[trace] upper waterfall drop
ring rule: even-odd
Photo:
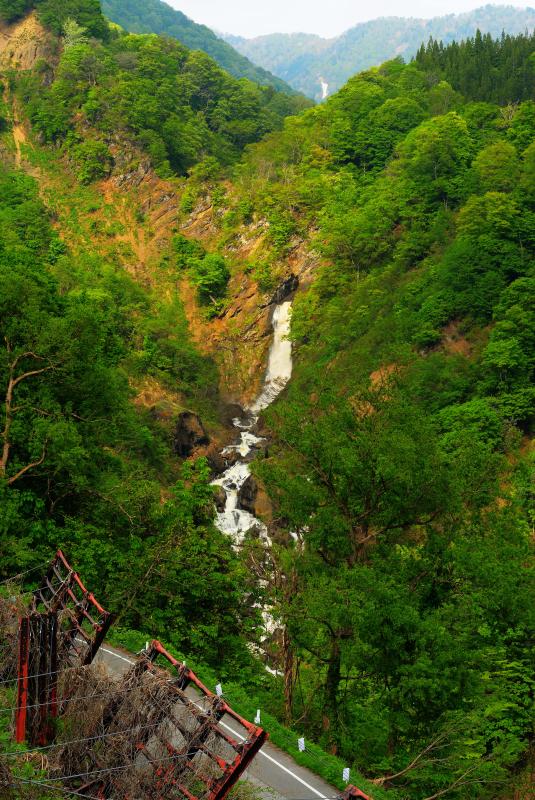
[[[285,301],[276,307],[273,314],[272,323],[274,334],[269,354],[268,365],[264,381],[264,386],[259,396],[248,409],[252,414],[257,415],[272,403],[290,380],[292,372],[292,346],[289,338],[292,301]]]

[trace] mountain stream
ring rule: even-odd
[[[250,474],[249,464],[265,440],[254,432],[261,411],[268,407],[277,397],[289,381],[292,371],[292,349],[289,337],[291,310],[291,300],[278,304],[274,310],[272,319],[273,335],[263,387],[257,398],[249,407],[244,409],[243,415],[233,420],[233,424],[240,433],[238,441],[221,452],[224,457],[238,452],[239,458],[214,481],[213,485],[222,487],[226,496],[225,509],[217,513],[216,524],[220,530],[231,537],[235,546],[240,546],[249,530],[255,533],[268,546],[270,541],[265,524],[248,511],[240,507],[239,493]]]

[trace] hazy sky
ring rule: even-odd
[[[195,21],[203,23],[216,30],[249,37],[272,32],[305,32],[316,33],[326,37],[336,35],[358,23],[381,16],[414,16],[428,18],[435,16],[472,10],[485,4],[485,0],[399,0],[379,0],[375,2],[363,3],[356,0],[166,0],[167,3],[182,11]],[[513,0],[503,0],[504,5],[508,2],[517,5]]]

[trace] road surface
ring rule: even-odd
[[[332,800],[340,794],[338,790],[328,784],[309,770],[296,764],[290,756],[268,742],[261,749],[243,777],[261,788],[266,800]],[[95,661],[105,663],[112,673],[119,674],[126,672],[135,660],[119,649],[106,645],[101,647]],[[223,719],[220,724],[237,738],[241,738],[237,731]]]

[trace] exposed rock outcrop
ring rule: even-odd
[[[238,496],[239,506],[253,515],[255,514],[255,502],[258,492],[258,487],[252,475],[250,475],[245,481],[239,491]]]
[[[266,522],[271,521],[272,515],[272,506],[268,496],[263,488],[257,482],[253,476],[249,475],[239,491],[238,496],[238,501],[239,507],[249,512],[254,516],[262,519]]]
[[[216,508],[218,512],[222,512],[225,510],[226,502],[226,495],[225,491],[222,486],[218,486],[213,488],[215,489],[214,493],[214,500]]]
[[[210,444],[210,439],[199,416],[192,412],[182,412],[179,416],[177,420],[174,439],[174,450],[177,455],[182,458],[186,458],[193,454],[199,448]]]
[[[285,301],[290,295],[296,291],[299,285],[299,279],[293,272],[289,277],[285,279],[275,292],[270,302],[272,304],[279,304]]]
[[[6,25],[0,24],[0,68],[13,68],[21,70],[30,70],[42,59],[50,60],[54,53],[53,39],[50,33],[45,30],[34,13],[24,19],[12,25]]]
[[[217,251],[243,267],[232,271],[225,303],[221,313],[209,321],[198,307],[194,287],[185,277],[180,283],[180,293],[194,340],[203,353],[213,356],[219,368],[221,377],[220,387],[221,395],[226,401],[239,403],[246,408],[260,393],[271,340],[273,307],[292,297],[293,293],[310,285],[321,261],[321,256],[311,246],[311,239],[317,232],[312,228],[305,239],[295,238],[290,241],[282,258],[274,260],[269,237],[269,220],[257,217],[237,224],[232,232],[222,231],[220,210],[233,210],[236,189],[231,183],[224,184],[229,204],[218,210],[214,207],[212,198],[209,194],[198,198],[194,209],[180,224],[180,230],[185,236],[199,240],[208,252]],[[267,282],[262,271],[267,268]]]
[[[231,450],[224,455],[219,449],[220,445],[216,444],[210,448],[206,454],[207,461],[211,469],[212,477],[215,478],[222,474],[227,468],[231,466],[239,460],[239,455],[237,451]]]

